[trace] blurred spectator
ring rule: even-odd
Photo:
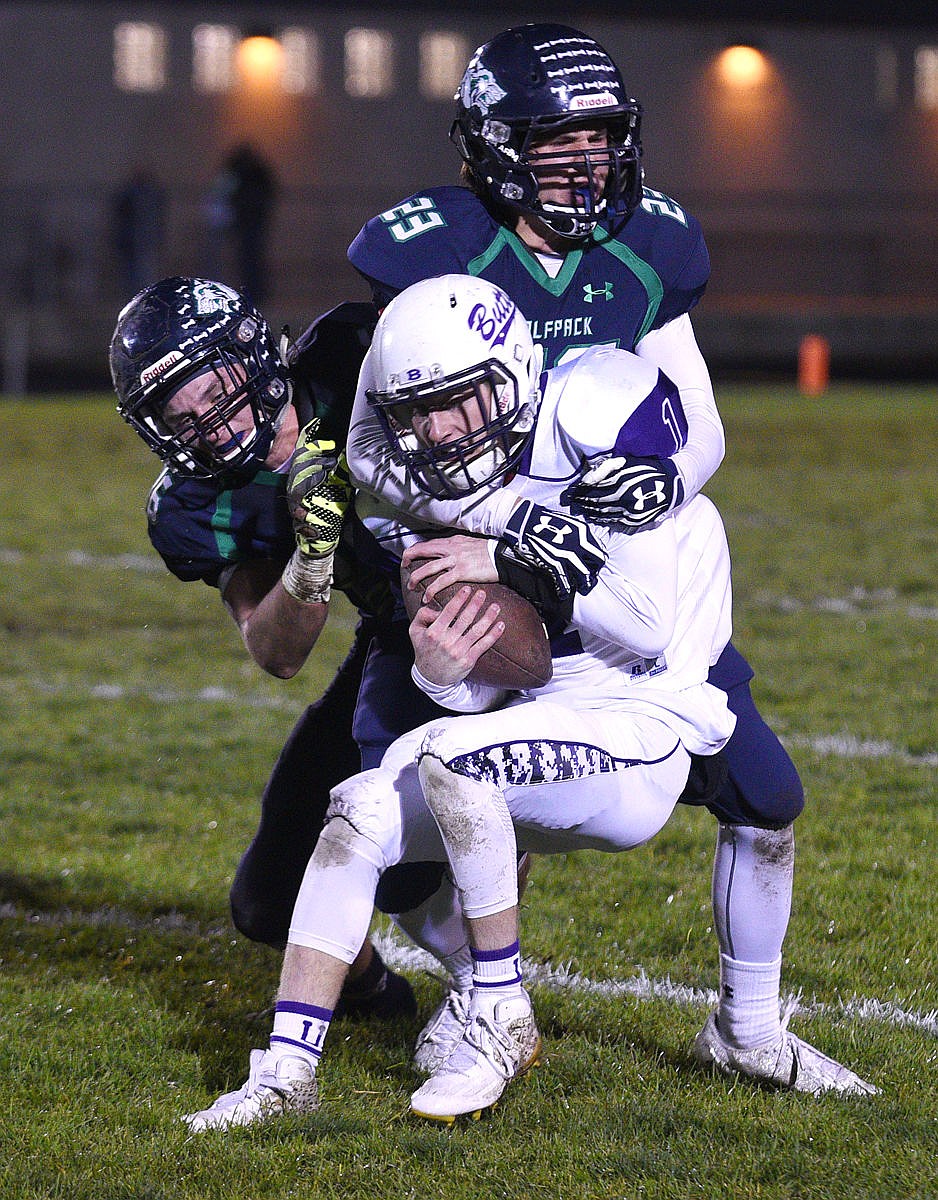
[[[277,190],[275,175],[271,167],[249,143],[242,143],[233,149],[223,164],[221,172],[212,185],[207,202],[207,215],[210,237],[214,234],[217,242],[229,232],[233,236],[239,287],[257,307],[263,304],[267,297],[267,242],[271,215]]]
[[[132,296],[159,277],[161,253],[164,239],[166,199],[164,189],[151,171],[139,164],[112,197],[112,228],[113,242],[119,265],[121,285],[127,296]]]

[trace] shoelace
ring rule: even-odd
[[[447,1067],[457,1071],[461,1068],[458,1060],[468,1047],[475,1051],[499,1074],[507,1081],[515,1075],[516,1064],[513,1055],[514,1046],[511,1037],[481,1014],[476,1014],[464,1033],[463,1040],[464,1045],[460,1045],[448,1061]],[[472,1058],[472,1066],[479,1060]]]
[[[220,1096],[210,1107],[216,1109],[225,1109],[233,1107],[249,1097],[256,1088],[260,1071],[260,1066],[265,1052],[258,1050],[251,1051],[248,1079],[240,1088]]]
[[[451,1015],[455,1021],[464,1025],[468,1019],[469,996],[451,989],[446,998],[444,1011],[440,1016],[435,1028],[430,1032],[424,1040],[431,1044],[437,1044],[441,1037],[441,1027],[444,1023],[444,1019],[447,1015]]]

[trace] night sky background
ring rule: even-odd
[[[683,20],[702,24],[732,20],[763,23],[894,28],[898,26],[938,30],[938,0],[853,0],[786,0],[782,3],[759,3],[752,0],[568,0],[555,3],[550,0],[408,0],[361,0],[361,10],[425,13],[471,12],[475,15],[491,13],[494,25],[500,28],[514,23],[556,19],[558,12],[564,13],[564,23],[587,25],[590,19],[607,18],[668,21]],[[348,0],[317,0],[310,8],[348,8]],[[193,0],[162,0],[163,3],[186,5]],[[259,13],[266,6],[258,4]]]
[[[558,9],[564,11],[566,24],[587,23],[591,18],[686,20],[698,23],[733,20],[766,23],[787,23],[894,28],[898,25],[938,29],[938,0],[853,1],[819,0],[787,0],[783,3],[758,3],[751,0],[620,0],[574,0],[555,6],[548,0],[540,5],[527,0],[501,0],[497,3],[479,0],[377,0],[374,7],[384,10],[429,12],[473,11],[476,15],[490,10],[497,24],[499,17],[504,24],[554,18]],[[342,0],[327,0],[326,7],[346,7]]]

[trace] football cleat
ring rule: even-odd
[[[422,1074],[431,1075],[438,1071],[462,1040],[469,1020],[470,991],[460,992],[450,985],[442,1001],[418,1035],[415,1045],[413,1064],[416,1070]]]
[[[478,1120],[482,1111],[495,1105],[510,1082],[524,1074],[537,1063],[542,1043],[535,1023],[531,1001],[525,991],[519,997],[502,1000],[495,1005],[493,1014],[472,1013],[461,1040],[443,1064],[411,1098],[411,1111],[416,1115],[451,1125],[459,1115],[468,1114]]]
[[[703,1066],[709,1066],[727,1075],[740,1075],[751,1078],[770,1087],[819,1095],[829,1091],[845,1095],[875,1095],[879,1089],[787,1030],[788,1012],[783,1016],[782,1027],[778,1040],[767,1045],[750,1048],[737,1048],[726,1043],[719,1033],[715,1010],[709,1014],[704,1027],[695,1039],[692,1051],[694,1059]]]
[[[182,1117],[192,1132],[201,1132],[208,1129],[250,1125],[266,1121],[276,1116],[313,1113],[319,1108],[318,1087],[314,1069],[307,1059],[294,1056],[276,1056],[272,1051],[252,1050],[249,1077],[241,1089],[221,1095],[209,1108]]]

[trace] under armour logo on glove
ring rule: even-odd
[[[515,507],[502,536],[520,559],[547,575],[558,597],[565,598],[575,592],[586,594],[595,586],[598,573],[606,560],[605,551],[593,538],[585,522],[547,509],[529,500],[523,500]]]
[[[653,457],[624,456],[608,458],[585,472],[578,482],[565,489],[560,499],[575,513],[595,522],[612,526],[626,533],[633,533],[656,522],[684,500],[684,485],[672,460]]]
[[[529,533],[547,539],[554,546],[562,546],[573,532],[572,526],[557,519],[558,515],[548,511],[541,514],[529,529]]]

